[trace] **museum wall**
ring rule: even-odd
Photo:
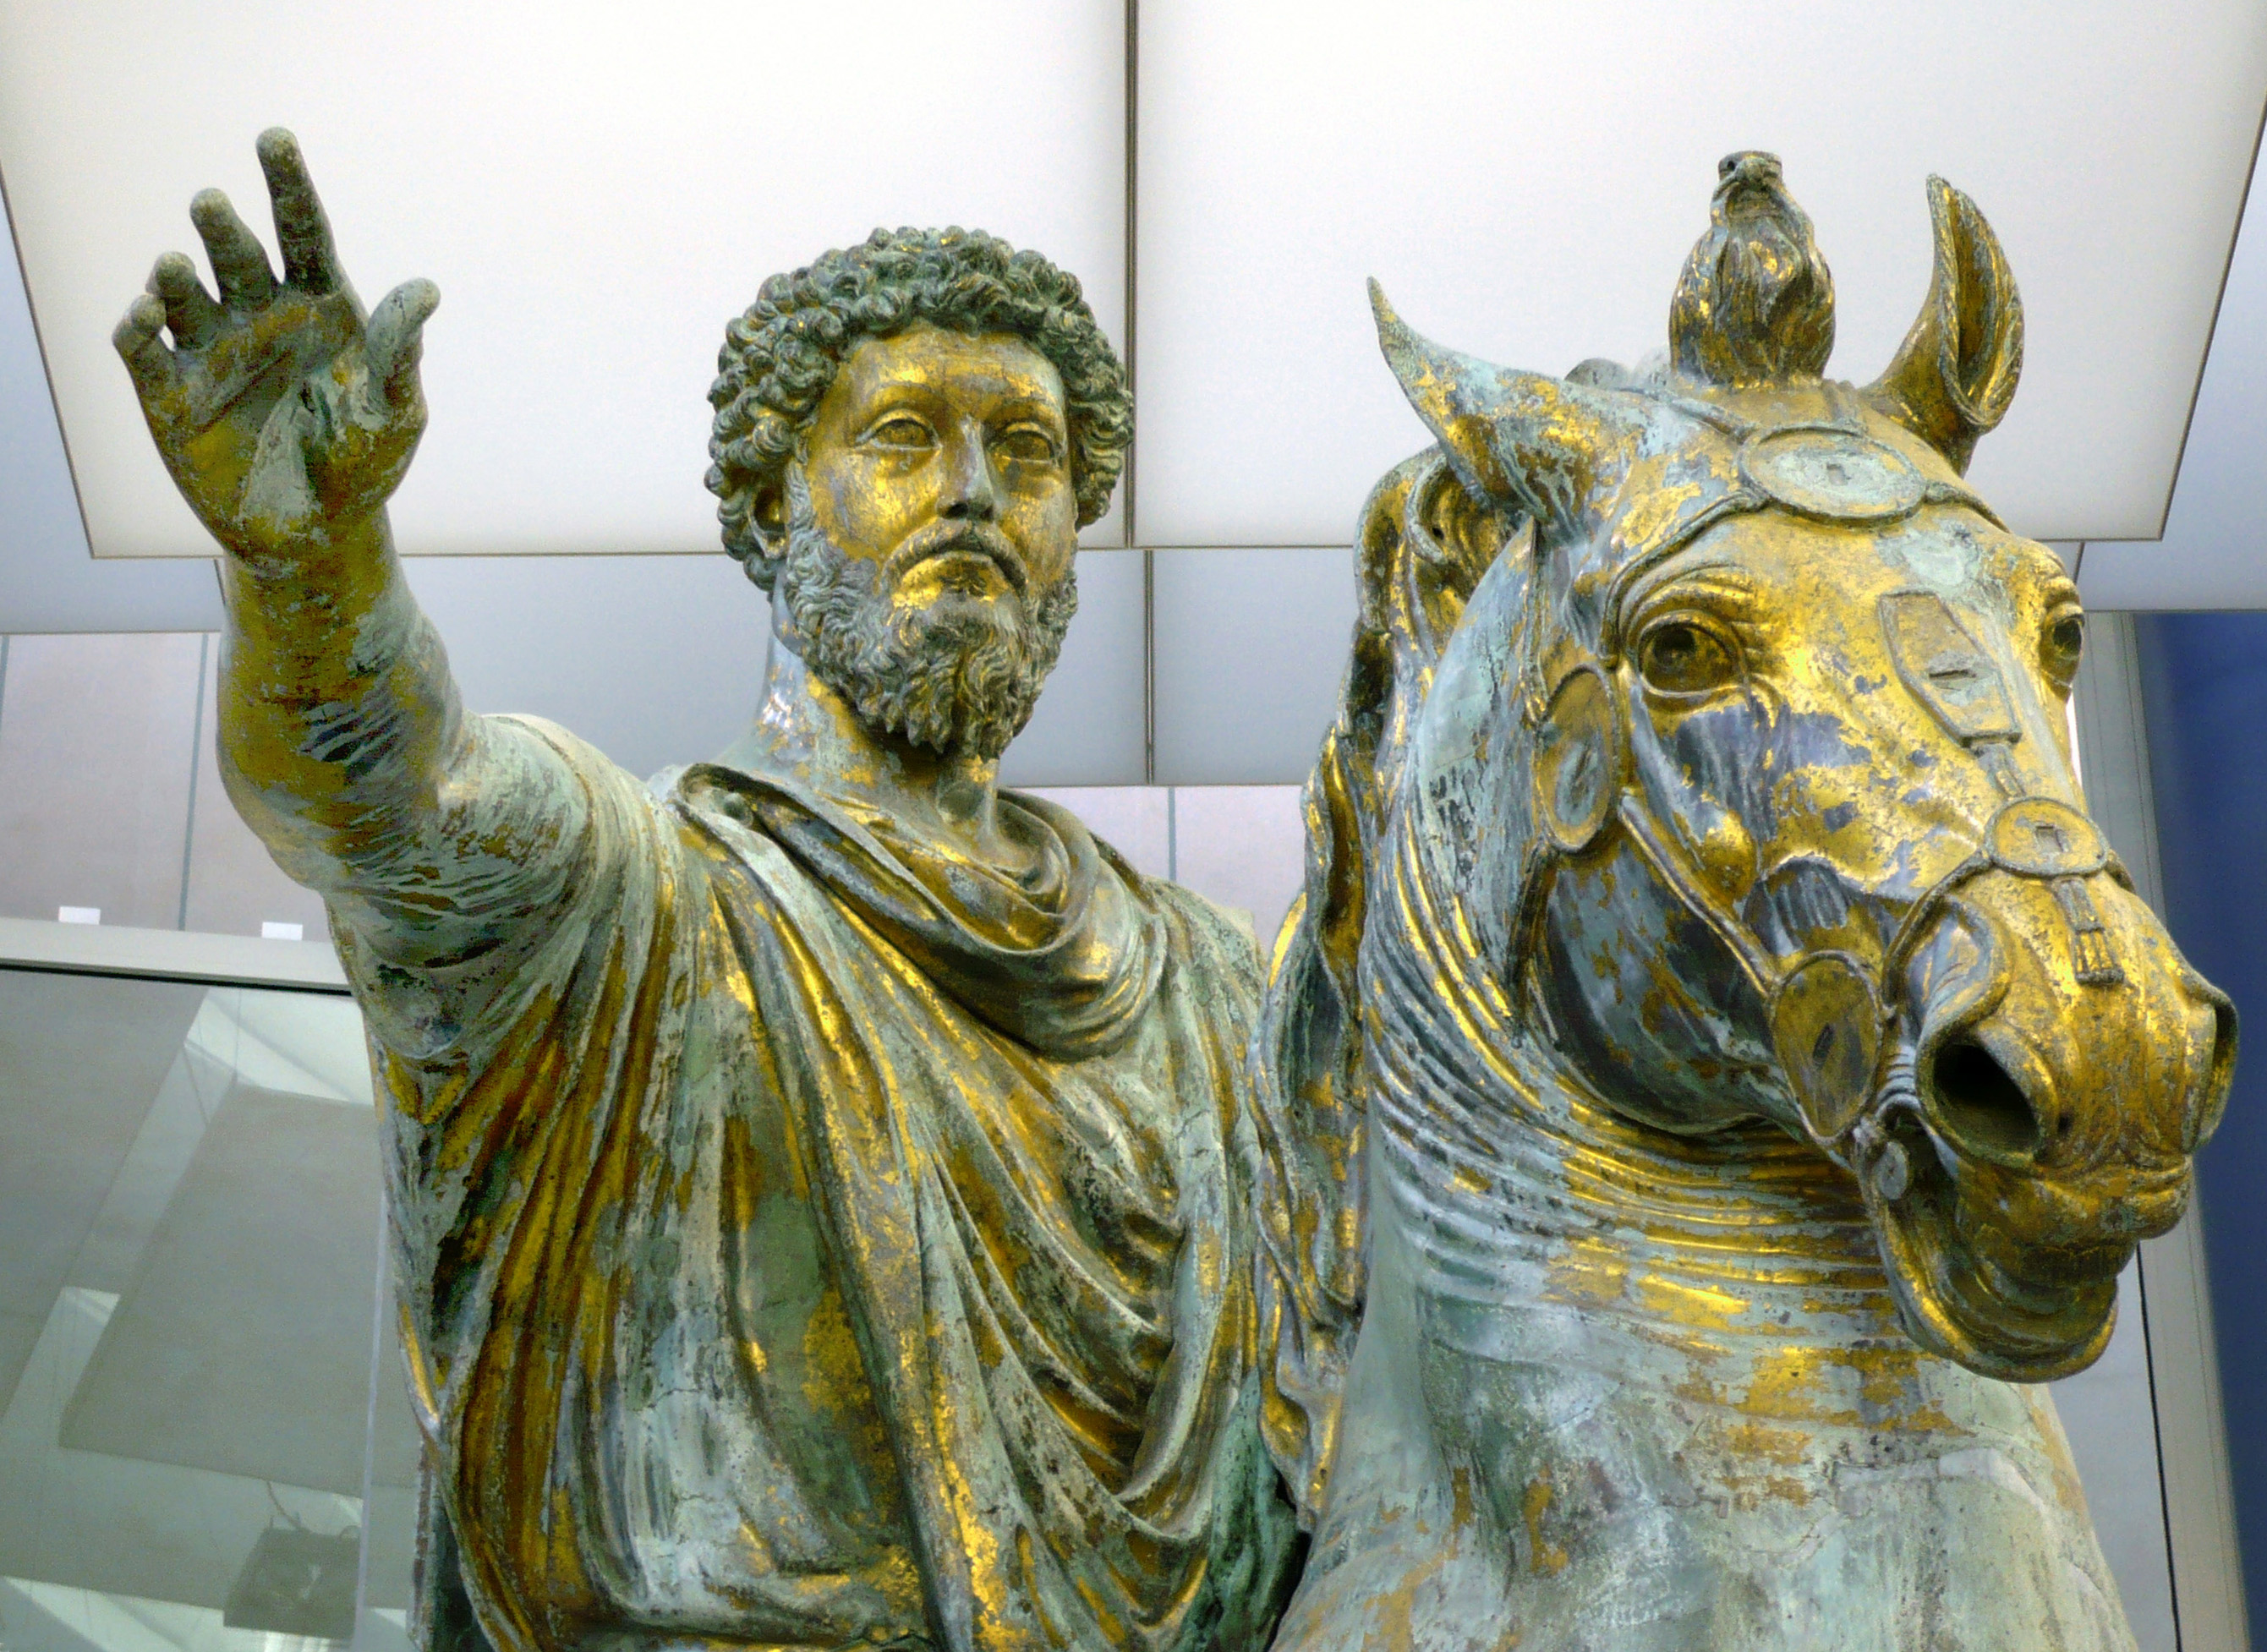
[[[286,879],[230,805],[217,777],[212,717],[219,638],[211,633],[128,633],[0,635],[0,916],[52,920],[66,907],[114,925],[258,936],[272,924],[313,939],[324,934],[321,901]],[[1111,670],[1109,635],[1088,612],[1077,622],[1041,719],[1008,761],[1011,777],[1072,807],[1143,871],[1179,881],[1251,917],[1263,940],[1271,940],[1302,878],[1303,841],[1295,784],[1085,785],[1057,783],[1080,766],[1024,757],[1022,745],[1047,741],[1072,755],[1112,731],[1081,723],[1076,694]],[[715,754],[752,713],[749,639],[764,618],[760,600],[724,557],[715,602],[686,601],[687,615],[725,608],[739,634],[717,627],[718,680],[706,704],[641,703],[640,651],[665,649],[666,628],[601,627],[591,614],[561,616],[569,635],[541,634],[503,660],[463,648],[454,662],[475,709],[532,712],[569,726],[641,775]],[[1272,715],[1266,704],[1226,716],[1185,683],[1170,699],[1181,771],[1197,781],[1241,773],[1237,731]],[[426,598],[452,636],[448,599],[468,611],[495,595],[479,583],[487,568],[451,564],[437,581],[429,564],[417,570]],[[1331,703],[1326,692],[1274,707],[1273,738],[1317,739]],[[626,576],[606,613],[689,595]],[[1141,669],[1135,657],[1132,738],[1139,753]],[[1129,554],[1088,554],[1108,572]]]
[[[2267,1076],[2258,1051],[2267,1000],[2267,870],[2259,854],[2262,820],[2267,820],[2267,768],[2257,760],[2262,730],[2267,727],[2267,613],[2197,613],[2145,615],[2138,624],[2167,920],[2190,962],[2237,1003],[2247,1042],[2221,1127],[2197,1165],[2226,1406],[2232,1420],[2256,1419],[2267,1403],[2267,1288],[2257,1264],[2267,1234],[2259,1189],[2267,1183]],[[2227,1433],[2249,1597],[2267,1602],[2267,1431],[2238,1420]]]

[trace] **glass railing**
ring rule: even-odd
[[[282,1652],[298,1641],[348,1642],[376,1651],[406,1648],[418,1451],[383,1274],[379,1165],[370,1076],[356,1005],[334,988],[259,987],[11,966],[0,969],[0,1646],[19,1652]],[[112,931],[105,966],[136,949]],[[161,967],[189,956],[177,936]]]

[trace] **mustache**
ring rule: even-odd
[[[1001,529],[988,522],[938,521],[917,531],[890,553],[881,568],[883,581],[892,585],[917,565],[942,555],[966,553],[985,555],[996,564],[1018,599],[1027,598],[1031,578],[1025,562]]]

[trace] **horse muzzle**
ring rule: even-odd
[[[2118,1275],[2140,1241],[2169,1230],[2187,1208],[2193,1153],[2217,1125],[2231,1079],[2236,1034],[2232,1005],[2184,962],[2153,913],[2108,873],[2087,877],[2078,897],[2045,881],[1993,871],[1965,885],[1911,951],[1904,986],[1906,1043],[1873,1115],[1866,1195],[1903,1318],[1918,1342],[1982,1374],[2021,1383],[2050,1380],[2084,1368],[2098,1356],[2113,1330]]]

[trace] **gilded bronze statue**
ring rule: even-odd
[[[402,1337],[426,1449],[415,1638],[425,1648],[1251,1648],[1266,1644],[1296,1538],[1261,1436],[1253,1298],[1255,1136],[1244,1055],[1258,1017],[1263,967],[1250,934],[1197,897],[1138,874],[1061,809],[998,789],[997,757],[1028,716],[1074,610],[1075,531],[1104,511],[1131,434],[1125,376],[1072,278],[1040,256],[963,231],[889,232],[767,282],[721,352],[710,473],[728,547],[771,595],[774,630],[756,725],[722,758],[645,786],[556,726],[466,712],[393,550],[385,508],[424,429],[418,341],[438,293],[411,282],[365,314],[347,282],[296,143],[277,130],[260,137],[283,271],[215,191],[192,206],[216,286],[169,253],[116,338],[173,478],[225,552],[220,744],[230,796],[288,871],[325,895],[379,1076]]]
[[[1731,156],[1671,306],[1667,356],[1547,377],[1492,368],[1419,338],[1374,294],[1384,356],[1436,441],[1380,482],[1358,525],[1361,607],[1341,708],[1307,791],[1310,874],[1266,988],[1251,937],[1195,896],[1138,874],[1065,811],[996,785],[1071,619],[1076,530],[1104,510],[1132,434],[1125,376],[1069,275],[979,233],[900,230],[767,281],[721,351],[709,474],[727,546],[772,602],[758,719],[721,758],[641,783],[551,724],[466,713],[393,549],[385,510],[424,429],[419,341],[438,292],[412,282],[363,311],[294,141],[261,136],[283,271],[215,191],[192,205],[216,283],[169,253],[116,334],[162,455],[224,556],[223,776],[284,868],[326,896],[381,1083],[402,1340],[426,1450],[415,1637],[444,1652],[664,1648],[1505,1652],[2131,1648],[2044,1382],[2099,1355],[2134,1245],[2177,1221],[2234,1059],[2234,1012],[2183,960],[2083,811],[2064,713],[2085,637],[2077,591],[2051,551],[2009,531],[1963,477],[2020,374],[2022,312],[1999,245],[1972,202],[1932,180],[1936,268],[1919,320],[1873,385],[1830,381],[1831,278],[1772,156]]]
[[[2228,1001],[2189,968],[2083,811],[2065,715],[2085,630],[2075,586],[2051,551],[2009,531],[1963,478],[1975,444],[2008,407],[2021,362],[2021,303],[1998,241],[1970,200],[1932,180],[1935,271],[1922,313],[1884,376],[1862,388],[1825,378],[1834,309],[1829,272],[1772,156],[1731,156],[1670,309],[1670,353],[1630,370],[1592,360],[1562,378],[1491,367],[1420,339],[1374,293],[1383,354],[1437,444],[1383,478],[1359,526],[1361,612],[1342,707],[1307,790],[1310,878],[1280,951],[1263,1033],[1262,1342],[1273,1347],[1266,1428],[1313,1540],[1278,1647],[1860,1652],[2131,1648],[2043,1382],[2087,1365],[2110,1335],[2119,1269],[2184,1210],[2195,1152],[2225,1103],[2235,1038]]]

